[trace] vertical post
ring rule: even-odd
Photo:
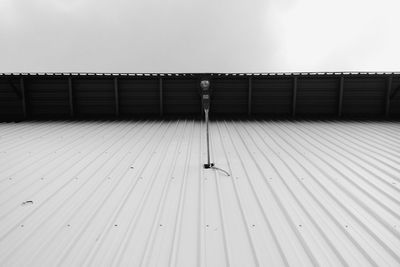
[[[163,116],[163,81],[161,75],[159,78],[159,115],[162,116]]]
[[[114,77],[114,87],[115,103],[115,113],[118,118],[119,116],[119,97],[118,78],[116,77]]]
[[[211,166],[210,157],[209,139],[209,110],[207,109],[205,109],[206,128],[206,133],[207,137],[206,135],[207,145],[207,164],[209,168]]]
[[[26,119],[27,117],[26,99],[25,86],[24,80],[22,76],[20,78],[21,99],[22,105],[23,118]]]
[[[297,88],[298,78],[296,75],[293,80],[293,91],[292,108],[292,116],[294,117],[296,114],[296,109],[297,93]]]
[[[205,113],[206,129],[207,152],[207,163],[202,166],[207,169],[212,168],[214,165],[210,160],[209,135],[209,119],[210,99],[210,84],[209,80],[207,80],[203,79],[200,83],[202,100],[202,105]]]
[[[341,117],[342,115],[343,98],[344,88],[344,76],[341,76],[340,78],[339,85],[339,89],[338,106],[338,116]]]
[[[70,77],[68,77],[68,83],[69,99],[70,116],[70,117],[74,117],[74,110],[73,95],[72,78]]]
[[[392,89],[392,83],[393,77],[391,76],[389,76],[387,80],[387,90],[386,95],[385,112],[385,116],[388,117],[390,113],[390,97]]]
[[[251,116],[252,110],[252,78],[253,77],[249,76],[248,85],[248,115]]]

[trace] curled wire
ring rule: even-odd
[[[229,172],[223,169],[213,166],[210,167],[213,169],[218,170],[222,172],[228,176],[231,176]]]

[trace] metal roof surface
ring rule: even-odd
[[[210,124],[212,157],[217,166],[230,172],[232,176],[226,176],[223,172],[202,168],[206,156],[204,126],[203,122],[191,120],[172,121],[110,121],[38,122],[0,123],[0,266],[242,266],[400,266],[400,124],[391,122],[361,122],[215,121]]]

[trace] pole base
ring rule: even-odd
[[[209,163],[211,164],[205,164],[203,165],[205,169],[208,169],[213,167],[214,165],[214,163]]]

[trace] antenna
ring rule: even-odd
[[[205,169],[214,169],[219,170],[223,172],[228,176],[230,176],[230,174],[226,171],[222,169],[215,167],[215,163],[211,163],[210,156],[210,151],[209,124],[209,114],[211,98],[210,81],[207,79],[202,79],[200,83],[201,90],[202,104],[204,111],[205,115],[206,127],[207,152],[207,163],[203,165]]]

